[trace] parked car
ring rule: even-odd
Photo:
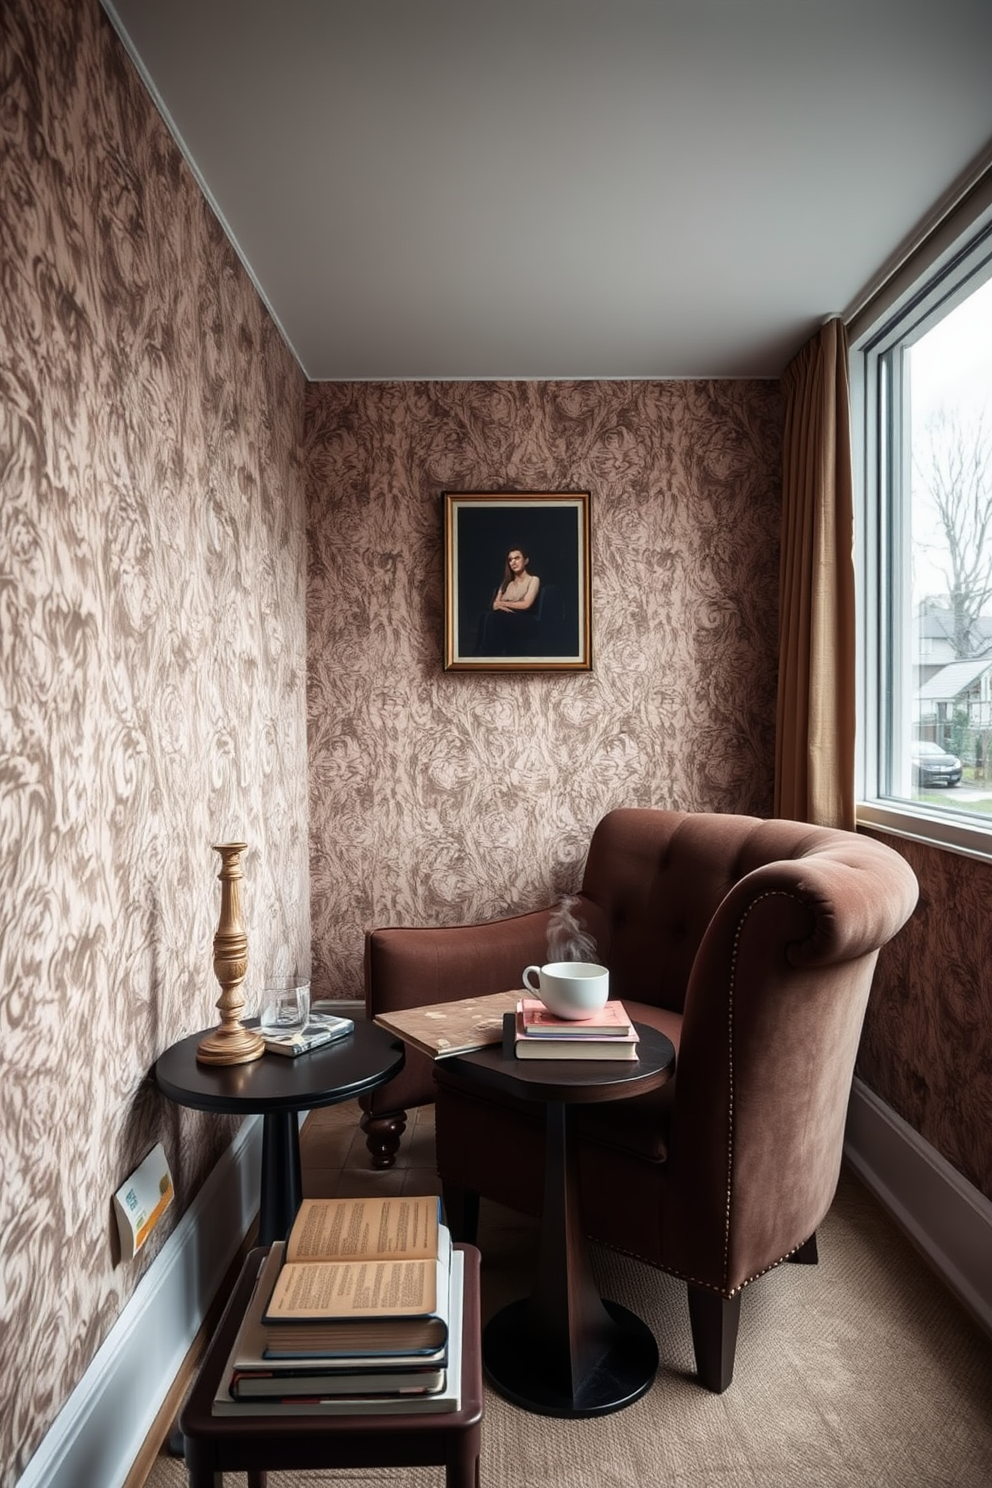
[[[942,749],[934,742],[914,740],[911,745],[911,754],[914,782],[922,786],[939,785],[950,787],[958,784],[962,777],[962,765],[960,759]]]

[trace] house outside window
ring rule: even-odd
[[[896,292],[851,325],[852,430],[857,498],[858,624],[858,820],[970,853],[992,857],[992,189],[986,182],[985,198],[966,226],[904,268]]]

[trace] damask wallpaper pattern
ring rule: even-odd
[[[213,841],[248,839],[244,892],[254,997],[264,969],[306,968],[311,951],[308,845],[316,991],[358,996],[365,924],[468,919],[541,903],[575,885],[594,821],[616,803],[769,812],[773,758],[781,409],[775,383],[386,384],[306,388],[95,0],[5,0],[0,16],[0,1289],[2,1296],[0,1482],[15,1481],[231,1135],[225,1121],[168,1106],[147,1079],[156,1055],[174,1039],[215,1020],[211,946],[220,898]],[[881,964],[861,1058],[864,1077],[990,1196],[989,1004],[980,934],[990,886],[985,866],[899,843],[922,879],[922,908]],[[445,489],[584,489],[592,492],[594,673],[575,676],[443,674],[441,492]],[[160,1138],[174,1167],[179,1201],[135,1264],[117,1262],[111,1214],[112,1191]]]
[[[627,382],[310,385],[306,464],[309,495],[308,662],[312,902],[315,987],[332,995],[360,996],[362,937],[368,924],[470,921],[540,904],[575,887],[592,829],[603,813],[620,804],[770,813],[776,676],[781,414],[778,384],[758,381],[631,383]],[[587,490],[591,493],[593,670],[591,674],[443,673],[443,490]]]
[[[305,500],[300,462],[305,385],[95,0],[4,0],[0,135],[0,452],[0,1290],[2,1294],[0,1482],[15,1481],[231,1134],[229,1122],[169,1106],[147,1078],[157,1054],[179,1036],[217,1021],[211,944],[219,910],[217,840],[247,839],[244,892],[252,988],[267,964],[309,964],[305,706]],[[133,1264],[118,1262],[110,1197],[157,1139],[165,1143],[179,1200]]]
[[[989,936],[985,931],[992,904],[992,865],[901,838],[878,835],[908,860],[920,882],[920,900],[912,919],[880,955],[859,1052],[858,1073],[874,1091],[986,1196],[992,1201],[992,981],[989,974]]]
[[[331,995],[360,996],[362,933],[367,925],[465,922],[544,904],[576,885],[592,826],[614,804],[658,805],[771,814],[777,636],[780,403],[775,383],[578,383],[315,385],[308,388],[307,459],[309,506],[308,667],[314,982]],[[992,899],[992,868],[901,839],[890,839],[919,875],[922,899],[913,919],[880,957],[858,1068],[867,1083],[990,1199],[992,1195],[992,1002],[982,926]],[[445,490],[590,490],[593,504],[593,674],[445,674],[442,669],[443,544],[441,494]]]

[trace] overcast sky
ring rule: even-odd
[[[920,438],[929,417],[943,408],[949,415],[957,414],[960,423],[966,428],[984,412],[986,438],[992,438],[992,277],[914,345],[911,352],[911,392],[914,441]],[[947,547],[932,517],[932,509],[915,480],[913,519],[914,545],[914,596],[917,600],[946,590],[937,547]]]
[[[992,277],[917,342],[912,351],[912,390],[914,426],[942,403],[949,409],[956,404],[963,410],[992,409],[992,282]]]

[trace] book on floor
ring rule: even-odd
[[[221,1377],[212,1407],[213,1415],[247,1416],[334,1415],[382,1415],[450,1412],[460,1409],[461,1397],[464,1267],[464,1255],[452,1250],[447,1308],[450,1326],[449,1338],[441,1387],[435,1390],[402,1387],[382,1392],[375,1369],[368,1374],[374,1382],[363,1395],[336,1391],[332,1377],[314,1381],[313,1392],[302,1395],[280,1393],[258,1398],[231,1392],[239,1369],[237,1358],[241,1336],[240,1331]],[[260,1272],[255,1294],[263,1284]]]
[[[466,1053],[500,1042],[502,1038],[502,1017],[505,1012],[515,1012],[522,988],[487,995],[399,1010],[376,1015],[374,1022],[434,1059]]]
[[[551,1013],[539,999],[523,997],[519,1002],[517,1010],[521,1016],[524,1035],[528,1037],[585,1039],[591,1037],[606,1037],[629,1038],[634,1031],[632,1023],[621,1000],[611,1000],[596,1012],[582,1019],[566,1020]]]

